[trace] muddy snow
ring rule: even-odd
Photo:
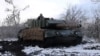
[[[41,48],[37,46],[33,47],[31,46],[27,46],[23,48],[25,49],[21,50],[25,53],[27,54],[25,55],[34,56],[100,56],[100,49],[96,50],[96,47],[96,46],[100,46],[100,44],[98,43],[93,43],[95,44],[91,43],[93,44],[81,44],[76,46],[66,47],[62,47],[48,48]],[[94,47],[95,47],[93,50],[92,47]],[[91,49],[88,49],[88,48],[92,48]],[[85,48],[86,48],[87,48],[86,50]],[[90,46],[91,46],[91,47],[90,47]]]

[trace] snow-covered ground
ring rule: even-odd
[[[29,55],[29,56],[100,56],[100,44],[99,43],[90,43],[90,44],[88,43],[88,44],[81,44],[76,46],[71,46],[71,47],[57,47],[57,48],[40,48],[41,47],[35,46],[36,47],[28,46],[26,47],[22,51],[25,52],[27,55]],[[99,49],[88,49],[88,48],[92,48],[93,47],[99,46]],[[87,49],[86,49],[87,48]]]
[[[15,55],[8,51],[4,51],[6,52],[0,53],[0,56],[15,56]]]
[[[0,39],[0,41],[18,41],[18,38],[11,37],[13,38],[4,38]]]
[[[24,49],[20,50],[23,52],[28,56],[100,56],[100,44],[98,43],[88,43],[86,44],[82,44],[74,46],[66,47],[56,47],[52,48],[54,47],[48,48],[41,48],[37,46],[33,46],[35,47],[31,46],[24,46]],[[14,54],[8,51],[6,51],[2,53],[0,51],[0,56],[16,56]],[[92,48],[95,47],[94,49]],[[98,49],[97,47],[98,45]],[[1,47],[2,49],[2,46]],[[97,49],[96,50],[96,48],[97,48]]]

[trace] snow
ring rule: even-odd
[[[0,55],[1,56],[15,56],[15,55],[8,51],[4,51],[4,52],[1,51],[3,47],[4,46],[0,46],[0,52],[1,50]]]
[[[100,50],[94,50],[90,49],[92,50],[85,49],[83,48],[89,47],[91,45],[91,46],[100,45],[99,43],[95,43],[91,44],[91,42],[90,44],[88,43],[86,44],[81,44],[76,46],[66,47],[52,48],[41,48],[37,46],[34,47],[30,46],[25,47],[22,51],[28,55],[33,56],[33,55],[40,56],[48,56],[46,55],[51,56],[73,56],[71,55],[78,56],[99,56],[100,54]]]
[[[18,38],[3,38],[5,39],[0,39],[0,41],[18,41]]]
[[[2,46],[0,46],[0,49],[2,49]]]
[[[83,41],[85,41],[89,43],[95,43],[99,41],[95,41],[97,40],[92,37],[91,38],[86,36],[83,36]]]
[[[39,48],[38,46],[34,47],[30,46],[29,47],[25,47],[25,49],[23,50],[21,50],[27,54],[31,54],[29,53],[34,52],[38,50],[43,50],[43,48]]]
[[[3,52],[5,53],[0,53],[0,56],[16,56],[14,55],[10,52],[8,51]]]

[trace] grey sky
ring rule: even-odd
[[[76,5],[86,9],[86,8],[89,9],[89,8],[94,6],[94,4],[89,1],[91,0],[14,0],[14,4],[19,8],[17,9],[21,9],[28,5],[31,6],[29,8],[24,11],[21,11],[21,12],[20,16],[21,14],[20,18],[21,16],[21,21],[26,21],[27,18],[32,18],[37,17],[40,13],[44,13],[42,14],[46,17],[52,17],[56,18],[60,16],[60,14],[61,14],[65,11],[65,7],[66,9],[69,5],[70,4],[72,6],[76,6]],[[4,0],[0,0],[0,18],[1,20],[5,18],[7,15],[8,14],[10,13],[5,12],[5,10],[8,6],[8,8],[12,8],[12,6],[4,2]]]

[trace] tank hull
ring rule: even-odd
[[[57,30],[51,29],[53,30],[47,29],[43,29],[45,30],[38,28],[34,28],[30,29],[24,29],[20,31],[19,35],[18,35],[20,40],[18,41],[25,42],[32,43],[32,44],[41,46],[42,47],[47,47],[60,46],[67,46],[76,45],[80,43],[81,43],[82,39],[82,37],[74,34],[73,31],[69,30]]]

